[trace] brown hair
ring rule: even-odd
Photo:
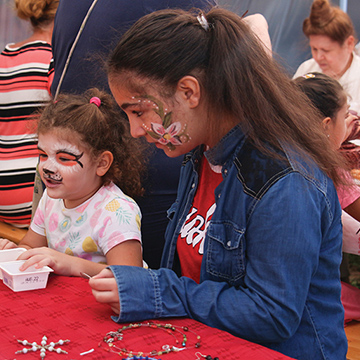
[[[308,39],[310,35],[324,35],[337,42],[342,45],[350,35],[356,37],[353,24],[348,14],[343,11],[338,7],[332,6],[328,0],[315,0],[312,5],[309,17],[304,20],[303,25],[303,31]]]
[[[127,121],[117,107],[111,96],[104,92],[94,88],[89,90],[84,95],[60,94],[56,102],[52,102],[42,110],[38,126],[38,134],[44,134],[57,128],[69,131],[69,141],[71,141],[71,136],[75,132],[80,136],[82,143],[88,146],[92,155],[96,158],[104,151],[110,151],[113,155],[114,159],[110,168],[103,178],[104,184],[112,181],[118,185],[126,194],[133,197],[138,196],[143,194],[143,189],[141,185],[141,176],[143,171],[142,154],[142,148],[137,140],[133,139],[130,135]],[[95,104],[90,102],[91,97],[98,97],[101,102],[99,107]]]
[[[39,27],[42,25],[48,25],[54,20],[57,9],[60,0],[15,0],[15,6],[18,17],[25,20],[30,20],[33,27]]]
[[[267,152],[267,143],[279,149],[281,143],[286,143],[310,157],[328,174],[338,183],[339,176],[335,168],[343,166],[343,160],[337,152],[329,150],[327,139],[314,119],[318,114],[279,66],[267,54],[260,43],[240,17],[229,11],[214,7],[205,15],[210,27],[206,31],[198,21],[196,12],[187,12],[180,10],[161,10],[145,16],[136,22],[124,35],[110,56],[108,63],[109,80],[115,83],[126,74],[134,86],[137,77],[148,80],[146,84],[157,85],[169,94],[174,93],[178,80],[187,75],[195,76],[201,85],[208,109],[209,130],[216,137],[216,128],[221,128],[223,120],[231,118],[234,124],[241,123],[253,143],[263,152]]]
[[[346,92],[338,81],[325,74],[316,72],[312,72],[293,80],[296,86],[309,98],[311,102],[320,112],[323,118],[329,117],[335,122],[337,114],[347,101]]]

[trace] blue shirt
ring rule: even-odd
[[[250,143],[239,127],[234,127],[217,146],[204,154],[213,165],[222,165],[223,182],[215,189],[216,208],[206,234],[199,285],[189,278],[178,277],[173,270],[178,234],[191,206],[198,182],[197,166],[203,153],[199,147],[186,156],[182,166],[177,200],[168,212],[171,219],[167,230],[161,270],[149,270],[132,267],[111,266],[118,285],[121,312],[116,321],[125,322],[164,317],[186,316],[260,344],[300,360],[332,359],[339,360],[346,358],[347,342],[344,330],[344,313],[340,298],[341,291],[339,267],[341,260],[342,228],[341,223],[341,210],[333,182],[313,164],[297,158],[293,152],[287,151],[284,161],[264,155]]]

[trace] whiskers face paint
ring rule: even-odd
[[[49,181],[61,182],[62,180],[62,176],[60,174],[56,173],[53,172],[44,168],[43,171],[43,175],[44,179],[48,180]]]
[[[52,198],[59,198],[63,199],[65,204],[70,203],[75,205],[93,194],[101,185],[101,177],[97,175],[97,163],[93,158],[86,146],[76,145],[65,140],[61,136],[61,130],[56,130],[39,135],[38,147],[39,153],[39,170],[42,180],[46,186],[48,195]],[[74,139],[77,140],[76,144],[81,144],[78,134],[74,134]]]
[[[60,143],[53,143],[49,149],[47,145],[45,149],[41,148],[42,144],[39,140],[38,148],[39,152],[39,156],[40,162],[47,171],[49,173],[54,173],[58,171],[77,171],[81,170],[77,167],[83,168],[84,166],[80,160],[84,154],[84,152],[82,152],[75,146],[71,144],[59,142]]]

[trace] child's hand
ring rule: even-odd
[[[18,247],[15,243],[7,239],[1,238],[0,239],[0,250],[2,250],[16,248]]]
[[[98,302],[108,304],[114,312],[114,313],[119,314],[120,312],[120,307],[118,289],[117,284],[112,271],[108,269],[104,269],[98,274],[93,277],[89,280],[89,285],[91,286],[93,295]]]
[[[359,138],[360,120],[359,115],[355,112],[351,110],[350,110],[345,120],[346,129],[347,129],[344,141],[348,141],[352,140],[357,139]]]
[[[50,248],[46,247],[40,247],[31,249],[25,252],[18,257],[18,260],[28,260],[19,268],[21,272],[32,266],[38,269],[44,266],[48,266],[52,268],[56,274],[71,276],[71,267],[69,264],[69,255],[62,253]]]

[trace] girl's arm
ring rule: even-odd
[[[112,248],[107,252],[106,257],[108,265],[121,265],[138,266],[142,267],[142,247],[140,241],[136,240],[128,240],[121,243]]]
[[[107,264],[102,264],[90,261],[79,257],[68,255],[46,247],[36,247],[20,255],[19,260],[28,260],[20,269],[22,271],[33,265],[37,268],[48,266],[52,268],[56,274],[68,276],[80,276],[80,271],[92,276],[97,274],[102,270],[107,267]],[[108,265],[121,265],[142,266],[141,243],[136,240],[128,240],[110,249],[106,255]]]
[[[30,227],[23,239],[19,242],[18,246],[21,247],[28,249],[40,247],[47,246],[47,241],[46,237],[34,232]]]
[[[311,281],[320,289],[326,288],[329,284],[335,288],[338,284],[337,263],[341,258],[340,219],[340,210],[336,205],[334,192],[332,195],[331,210],[336,212],[331,216],[325,212],[330,211],[325,205],[323,193],[296,172],[279,180],[261,200],[247,225],[246,236],[247,263],[242,286],[235,286],[224,281],[205,280],[199,284],[189,278],[179,277],[170,269],[147,270],[139,267],[111,266],[112,275],[107,270],[90,280],[89,284],[97,301],[109,304],[118,315],[117,322],[128,322],[165,317],[189,317],[213,327],[221,328],[237,336],[253,341],[270,343],[284,341],[296,332],[303,315]],[[331,262],[323,261],[320,268],[324,273],[328,272],[326,285],[320,277],[313,278],[319,266],[320,249],[323,243],[330,248]],[[322,240],[322,225],[327,220],[328,236]],[[220,259],[228,249],[224,250],[219,253]],[[283,211],[278,211],[280,203]]]

